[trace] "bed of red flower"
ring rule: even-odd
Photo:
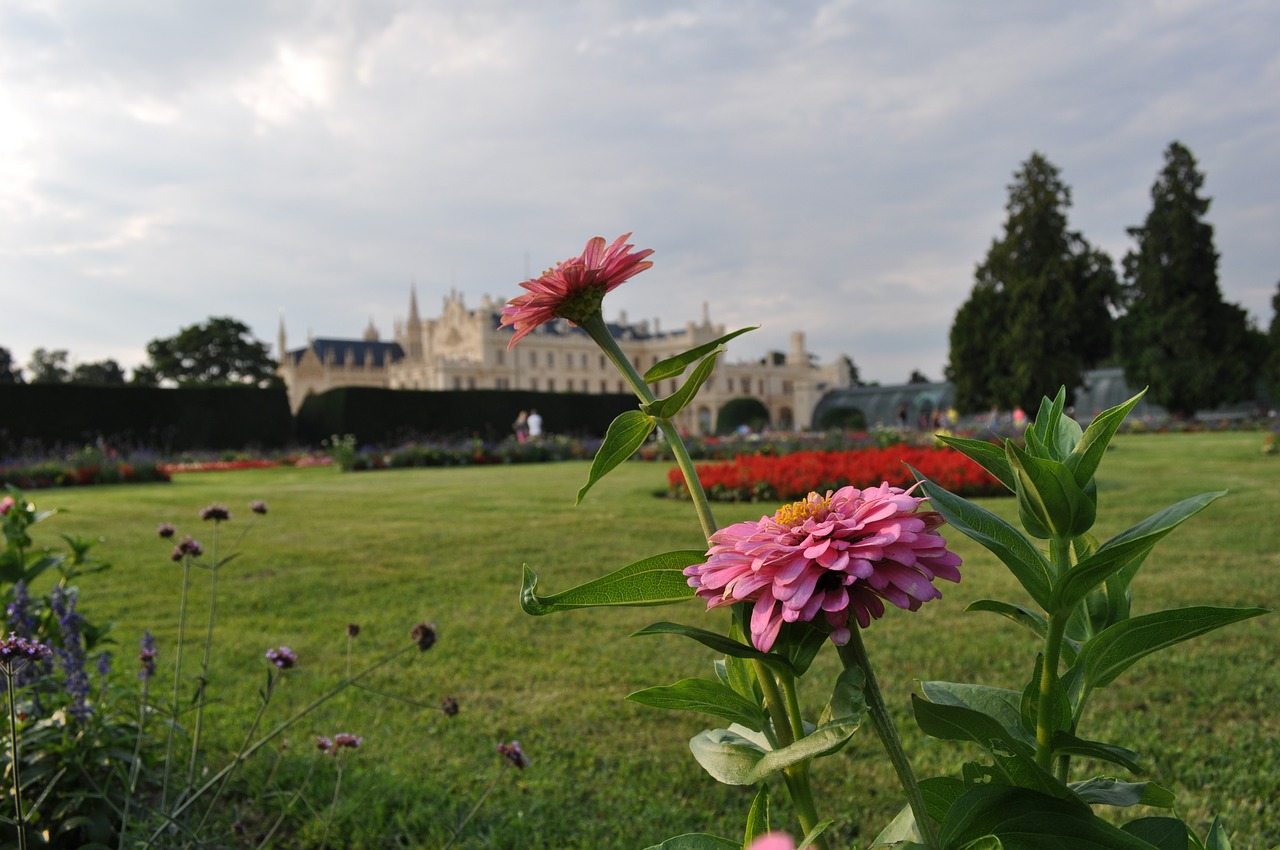
[[[827,451],[799,452],[782,456],[740,455],[729,462],[696,465],[697,475],[710,498],[719,501],[789,501],[804,497],[811,491],[822,492],[849,485],[861,488],[886,483],[905,488],[911,486],[914,480],[908,465],[953,493],[966,497],[1007,495],[1008,491],[983,469],[954,450],[896,445],[884,448],[872,448],[850,451]],[[668,474],[668,487],[671,494],[686,499],[688,494],[678,468],[672,468]]]

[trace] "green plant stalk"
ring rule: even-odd
[[[210,568],[211,577],[208,624],[195,703],[196,713],[193,731],[187,781],[188,788],[194,784],[197,769],[202,732],[205,700],[204,696],[208,681],[208,673],[210,665],[217,604],[217,581],[220,564],[218,557],[219,520],[215,519]]]
[[[798,763],[783,770],[783,776],[804,834],[812,832],[820,822],[818,817],[809,779],[809,760]],[[810,846],[825,850],[831,850],[825,834],[819,834]]]
[[[657,425],[670,446],[684,478],[697,514],[704,536],[709,539],[717,527],[711,511],[710,503],[699,481],[691,457],[678,431],[668,419],[657,418]],[[657,399],[641,376],[610,334],[601,313],[598,311],[582,324],[582,328],[596,343],[632,388],[637,397],[644,403],[651,403]]]
[[[153,846],[170,822],[174,821],[209,790],[214,787],[260,749],[305,716],[347,688],[399,657],[416,648],[411,645],[388,654],[353,677],[344,680],[274,727],[261,738],[234,758],[198,789],[166,816],[166,822],[158,827],[147,842],[146,847]]]
[[[17,715],[14,691],[14,683],[13,670],[9,664],[5,664],[6,691],[8,695],[9,723],[11,758],[13,777],[15,816],[15,825],[17,832],[19,850],[27,850],[27,839],[21,801],[20,767],[18,753]]]
[[[124,850],[125,841],[128,830],[131,803],[136,789],[137,781],[140,771],[140,757],[145,730],[146,710],[149,698],[149,689],[150,679],[143,680],[139,704],[138,733],[135,740],[119,834],[118,850]]]
[[[941,848],[936,826],[930,817],[919,785],[886,706],[861,636],[861,629],[857,623],[851,623],[849,643],[838,648],[838,653],[845,668],[856,667],[862,671],[865,680],[863,694],[867,704],[868,716],[890,759],[913,814],[917,826],[927,846],[936,850]]]
[[[340,754],[337,760],[337,769],[334,790],[325,824],[324,834],[322,839],[321,850],[327,850],[328,846],[328,840],[332,824],[336,814],[336,810],[340,794],[345,756]]]
[[[179,603],[177,636],[175,652],[173,694],[171,706],[171,717],[166,737],[165,769],[163,773],[161,795],[161,810],[167,809],[167,796],[169,787],[175,744],[175,732],[180,712],[180,694],[186,614],[191,566],[191,556],[188,554],[183,556],[183,577]]]
[[[465,828],[487,800],[507,770],[501,768],[498,774],[489,785],[469,811],[457,828],[448,842],[441,850],[448,850],[454,844]]]
[[[786,707],[786,701],[771,670],[760,660],[752,658],[751,662],[764,697],[764,701],[770,717],[773,734],[769,736],[776,747],[784,747],[794,743],[796,739]],[[769,730],[765,729],[767,736]]]
[[[273,695],[276,677],[272,674],[265,695],[246,734],[236,754],[237,759],[251,741],[259,726]],[[196,828],[197,833],[201,830],[216,806],[232,775],[228,774],[216,790]]]
[[[1054,730],[1050,725],[1053,686],[1057,679],[1063,639],[1070,614],[1049,613],[1037,703],[1036,734],[1037,745],[1036,756],[1037,763],[1046,770],[1052,770],[1052,737]],[[1055,537],[1051,541],[1050,554],[1056,577],[1062,577],[1070,568],[1070,541]]]

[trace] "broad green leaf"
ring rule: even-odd
[[[980,506],[952,494],[943,488],[926,479],[915,469],[910,470],[922,484],[921,488],[930,501],[930,506],[944,517],[948,523],[992,552],[1004,563],[1036,602],[1046,608],[1050,597],[1050,563],[1040,551],[1018,530],[1002,518]]]
[[[1188,826],[1177,818],[1165,817],[1147,817],[1127,822],[1121,826],[1122,830],[1151,844],[1161,850],[1190,850]]]
[[[846,720],[863,718],[867,711],[867,707],[864,694],[865,676],[861,668],[851,667],[843,670],[838,676],[831,696],[820,720],[824,724],[837,719]]]
[[[1222,608],[1206,606],[1196,606],[1187,608],[1168,610],[1132,618],[1109,627],[1083,647],[1078,662],[1082,670],[1086,688],[1092,689],[1106,686],[1137,661],[1152,653],[1224,626],[1270,612],[1264,608]]]
[[[924,840],[916,823],[912,809],[909,805],[903,807],[891,822],[878,833],[869,846],[867,850],[876,850],[876,848],[892,848],[896,850],[905,847],[909,847]]]
[[[1063,755],[1080,756],[1100,760],[1119,765],[1136,774],[1146,773],[1144,769],[1137,763],[1138,753],[1119,746],[1081,739],[1065,731],[1054,733],[1051,744],[1054,755]]]
[[[796,675],[795,669],[785,657],[775,653],[764,653],[753,647],[721,634],[698,628],[681,624],[666,622],[661,622],[650,625],[632,635],[643,636],[659,634],[669,634],[689,637],[720,653],[737,658],[757,660],[792,675]]]
[[[862,717],[836,719],[818,727],[804,737],[785,747],[772,749],[764,735],[734,724],[728,729],[709,730],[698,734],[689,743],[695,759],[716,780],[728,785],[749,785],[761,781],[795,764],[839,751],[858,728]]]
[[[1153,846],[1099,819],[1085,804],[1048,796],[1026,789],[996,784],[975,786],[952,806],[949,817],[940,826],[940,840],[945,848],[963,848],[966,843],[989,836],[999,837],[1005,850],[1153,850]]]
[[[691,364],[699,360],[720,346],[741,335],[758,328],[760,326],[751,326],[730,333],[717,339],[694,348],[659,362],[646,371],[643,377],[646,383],[654,383],[658,381],[680,375]]]
[[[826,644],[829,634],[810,622],[798,621],[793,623],[784,623],[775,644],[784,647],[787,655],[798,675],[804,675],[820,650]]]
[[[1076,483],[1071,473],[1062,462],[1036,457],[1024,451],[1010,441],[1006,446],[1006,454],[1015,478],[1020,517],[1028,533],[1037,538],[1046,539],[1050,538],[1069,539],[1084,534],[1094,525],[1097,504]]]
[[[924,799],[926,807],[930,816],[939,823],[945,819],[951,807],[966,791],[967,787],[962,780],[952,777],[932,777],[920,781],[921,794]]]
[[[648,606],[668,604],[692,599],[695,595],[683,573],[684,568],[705,560],[705,553],[699,550],[679,550],[653,556],[626,566],[610,574],[556,594],[540,597],[536,592],[539,575],[524,564],[520,602],[523,610],[530,615],[543,615],[554,612],[580,608],[615,606]]]
[[[1042,399],[1035,421],[1027,431],[1026,436],[1028,447],[1038,457],[1059,461],[1065,460],[1078,443],[1082,433],[1078,423],[1064,415],[1066,393],[1065,387],[1061,387],[1055,397],[1051,401],[1047,396]]]
[[[657,425],[656,419],[640,410],[625,411],[614,419],[609,427],[604,440],[593,461],[587,482],[578,492],[575,504],[580,504],[592,486],[620,464],[630,458],[645,441]]]
[[[771,831],[770,820],[770,796],[767,784],[762,784],[756,793],[749,811],[745,828],[744,847],[748,846],[759,837]]]
[[[1010,736],[1032,748],[1036,745],[1034,736],[1027,733],[1022,723],[1020,707],[1021,695],[1018,691],[976,684],[929,681],[921,683],[922,692],[930,701],[937,704],[961,706],[979,712],[996,721]]]
[[[727,655],[716,662],[725,665],[726,683],[738,693],[749,700],[759,703],[761,698],[754,668],[746,659]],[[744,644],[748,642],[744,632],[742,623],[743,605],[734,605],[728,636],[731,640]]]
[[[1111,576],[1132,566],[1135,560],[1140,564],[1156,544],[1179,525],[1224,495],[1226,491],[1219,491],[1188,498],[1153,515],[1129,528],[1107,541],[1090,556],[1075,565],[1054,584],[1049,611],[1066,614],[1092,590]]]
[[[657,845],[651,846],[645,850],[742,850],[742,845],[735,841],[708,834],[696,833],[691,833],[670,838]]]
[[[824,819],[816,824],[805,834],[796,850],[804,850],[809,847],[834,823],[834,819]]]
[[[1205,850],[1231,850],[1231,845],[1225,827],[1218,816],[1216,815],[1204,842]]]
[[[1105,777],[1096,777],[1085,781],[1071,783],[1070,787],[1081,799],[1090,804],[1126,807],[1140,804],[1163,808],[1172,808],[1176,801],[1175,795],[1169,790],[1151,782],[1129,783]]]
[[[713,715],[734,723],[756,730],[763,728],[764,716],[759,706],[740,695],[726,685],[703,679],[691,678],[681,680],[672,685],[647,688],[630,694],[627,698],[635,702],[661,709],[694,711]]]
[[[1112,438],[1123,421],[1146,392],[1146,388],[1126,402],[1102,412],[1093,420],[1070,455],[1066,459],[1066,464],[1071,471],[1078,485],[1082,487],[1094,476],[1099,465]]]
[[[1003,446],[984,441],[955,437],[939,434],[937,440],[960,452],[975,462],[1002,483],[1011,492],[1015,490],[1014,476],[1009,466]]]
[[[641,405],[641,409],[646,413],[659,419],[671,419],[693,401],[698,391],[712,373],[719,353],[723,352],[724,348],[717,348],[701,361],[685,383],[678,388],[676,392],[664,398]]]
[[[988,612],[999,614],[1026,628],[1043,641],[1047,637],[1048,624],[1046,618],[1040,613],[1016,604],[995,600],[982,599],[970,603],[964,610]],[[1067,665],[1073,664],[1079,649],[1079,643],[1070,639],[1064,639],[1062,646],[1062,658]]]

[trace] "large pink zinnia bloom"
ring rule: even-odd
[[[625,244],[631,233],[619,237],[607,248],[604,237],[594,237],[587,244],[582,254],[561,262],[538,277],[519,284],[529,292],[511,300],[502,312],[501,325],[514,326],[515,332],[509,344],[508,349],[538,326],[560,316],[579,324],[599,309],[604,294],[653,264],[645,259],[654,252],[651,248],[632,253],[633,244]]]
[[[689,584],[712,608],[744,601],[754,602],[749,628],[753,644],[763,652],[771,649],[784,622],[812,621],[821,611],[831,627],[831,639],[840,646],[850,639],[848,622],[851,611],[863,628],[884,614],[883,600],[912,612],[941,594],[932,582],[937,577],[958,583],[960,558],[946,548],[945,539],[935,531],[945,522],[937,512],[917,510],[924,499],[888,484],[860,490],[849,485],[823,497],[815,493],[757,521],[734,524],[712,534],[706,562],[684,569]]]

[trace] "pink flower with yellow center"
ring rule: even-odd
[[[753,644],[763,652],[771,649],[784,622],[813,621],[821,612],[830,626],[832,641],[841,646],[851,638],[848,623],[851,612],[863,628],[885,613],[884,601],[905,610],[916,610],[925,602],[942,596],[932,582],[938,578],[959,582],[961,558],[946,549],[946,541],[935,531],[945,522],[937,512],[918,510],[923,499],[888,484],[860,490],[849,485],[823,497],[815,493],[755,522],[736,523],[712,534],[706,562],[684,569],[689,585],[713,608],[745,601],[754,603],[749,626]]]
[[[528,292],[513,299],[502,309],[501,326],[514,326],[514,334],[507,349],[539,326],[559,316],[579,325],[592,315],[599,312],[603,295],[653,264],[645,259],[654,252],[651,248],[633,252],[633,245],[625,243],[632,234],[628,233],[619,237],[607,248],[604,237],[594,237],[587,244],[582,254],[561,262],[538,277],[519,284]]]

